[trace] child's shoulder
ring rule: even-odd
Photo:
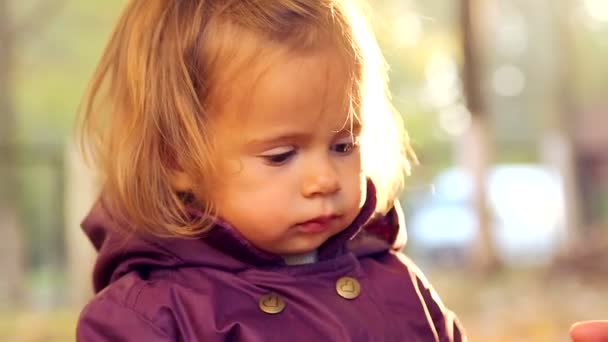
[[[166,310],[170,301],[170,279],[144,279],[135,272],[131,272],[110,284],[101,291],[85,306],[80,315],[77,332],[79,340],[88,340],[102,337],[103,331],[112,334],[133,331],[133,337],[137,336],[136,331],[145,331],[143,336],[151,336],[152,340],[173,335],[174,331],[173,313]],[[129,336],[124,335],[127,341]]]
[[[141,300],[151,295],[151,292],[155,292],[154,295],[157,300],[153,303],[162,305],[163,291],[158,291],[158,283],[164,280],[151,280],[143,279],[136,272],[132,272],[123,276],[110,284],[98,293],[95,296],[88,304],[83,311],[90,310],[94,310],[96,306],[110,305],[124,308],[146,317],[147,307],[151,303],[147,301]]]

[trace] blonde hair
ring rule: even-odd
[[[409,149],[399,116],[393,109],[388,95],[385,63],[376,41],[365,20],[348,0],[132,0],[119,19],[83,100],[80,112],[81,148],[94,164],[101,178],[104,202],[114,218],[136,228],[162,235],[194,236],[210,228],[214,219],[214,205],[205,200],[205,194],[213,190],[211,184],[216,171],[213,161],[213,137],[208,128],[210,120],[209,103],[213,94],[225,79],[225,71],[238,60],[240,65],[247,65],[246,59],[256,59],[255,49],[249,48],[249,55],[240,34],[252,33],[261,39],[270,39],[291,50],[312,49],[323,42],[338,50],[351,68],[351,103],[363,125],[362,139],[363,167],[376,186],[378,195],[378,211],[386,211],[392,204],[402,184],[404,172],[410,168],[406,155]],[[192,215],[187,211],[191,204],[173,189],[170,180],[177,170],[197,180],[194,197],[202,215]]]

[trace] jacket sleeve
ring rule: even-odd
[[[396,253],[402,263],[406,265],[410,273],[411,278],[427,310],[428,319],[432,322],[437,335],[438,341],[443,342],[467,342],[466,333],[454,313],[444,306],[439,296],[426,278],[417,266],[402,253]]]
[[[117,342],[138,341],[169,341],[174,340],[167,333],[132,309],[115,302],[109,299],[100,298],[93,301],[87,305],[80,315],[76,333],[77,341],[82,342],[113,341]]]
[[[467,341],[465,333],[455,314],[444,306],[436,292],[424,277],[420,273],[417,276],[417,285],[420,293],[424,301],[434,325],[440,342],[456,342]]]

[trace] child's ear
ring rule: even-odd
[[[193,190],[193,183],[191,177],[185,173],[180,171],[173,171],[170,177],[170,183],[172,188],[177,192],[187,192]]]

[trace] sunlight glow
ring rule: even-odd
[[[441,128],[449,135],[453,137],[461,136],[463,134],[469,129],[472,120],[471,115],[467,108],[461,104],[457,104],[445,108],[440,111],[439,116],[439,123]]]
[[[584,0],[584,4],[587,11],[590,16],[594,19],[600,21],[604,21],[608,22],[608,1],[604,0]]]
[[[374,184],[377,190],[377,200],[380,205],[388,203],[388,196],[394,187],[394,180],[402,174],[403,166],[409,174],[410,166],[409,161],[394,157],[401,155],[401,140],[402,136],[401,126],[394,124],[396,113],[389,98],[387,84],[388,76],[385,62],[372,30],[367,27],[367,23],[362,14],[353,8],[349,8],[353,21],[353,33],[357,42],[361,45],[361,52],[365,61],[363,77],[362,101],[360,111],[365,123],[361,137],[362,166],[365,174],[374,180]]]
[[[455,61],[448,56],[442,53],[434,53],[431,57],[426,69],[426,90],[430,103],[437,107],[443,107],[451,105],[458,101],[460,97],[460,80],[458,72],[458,67]]]
[[[394,40],[398,46],[407,47],[413,47],[417,45],[422,35],[423,31],[422,26],[422,22],[419,15],[415,13],[411,12],[407,12],[402,15],[397,17],[396,21],[393,26],[393,36]]]

